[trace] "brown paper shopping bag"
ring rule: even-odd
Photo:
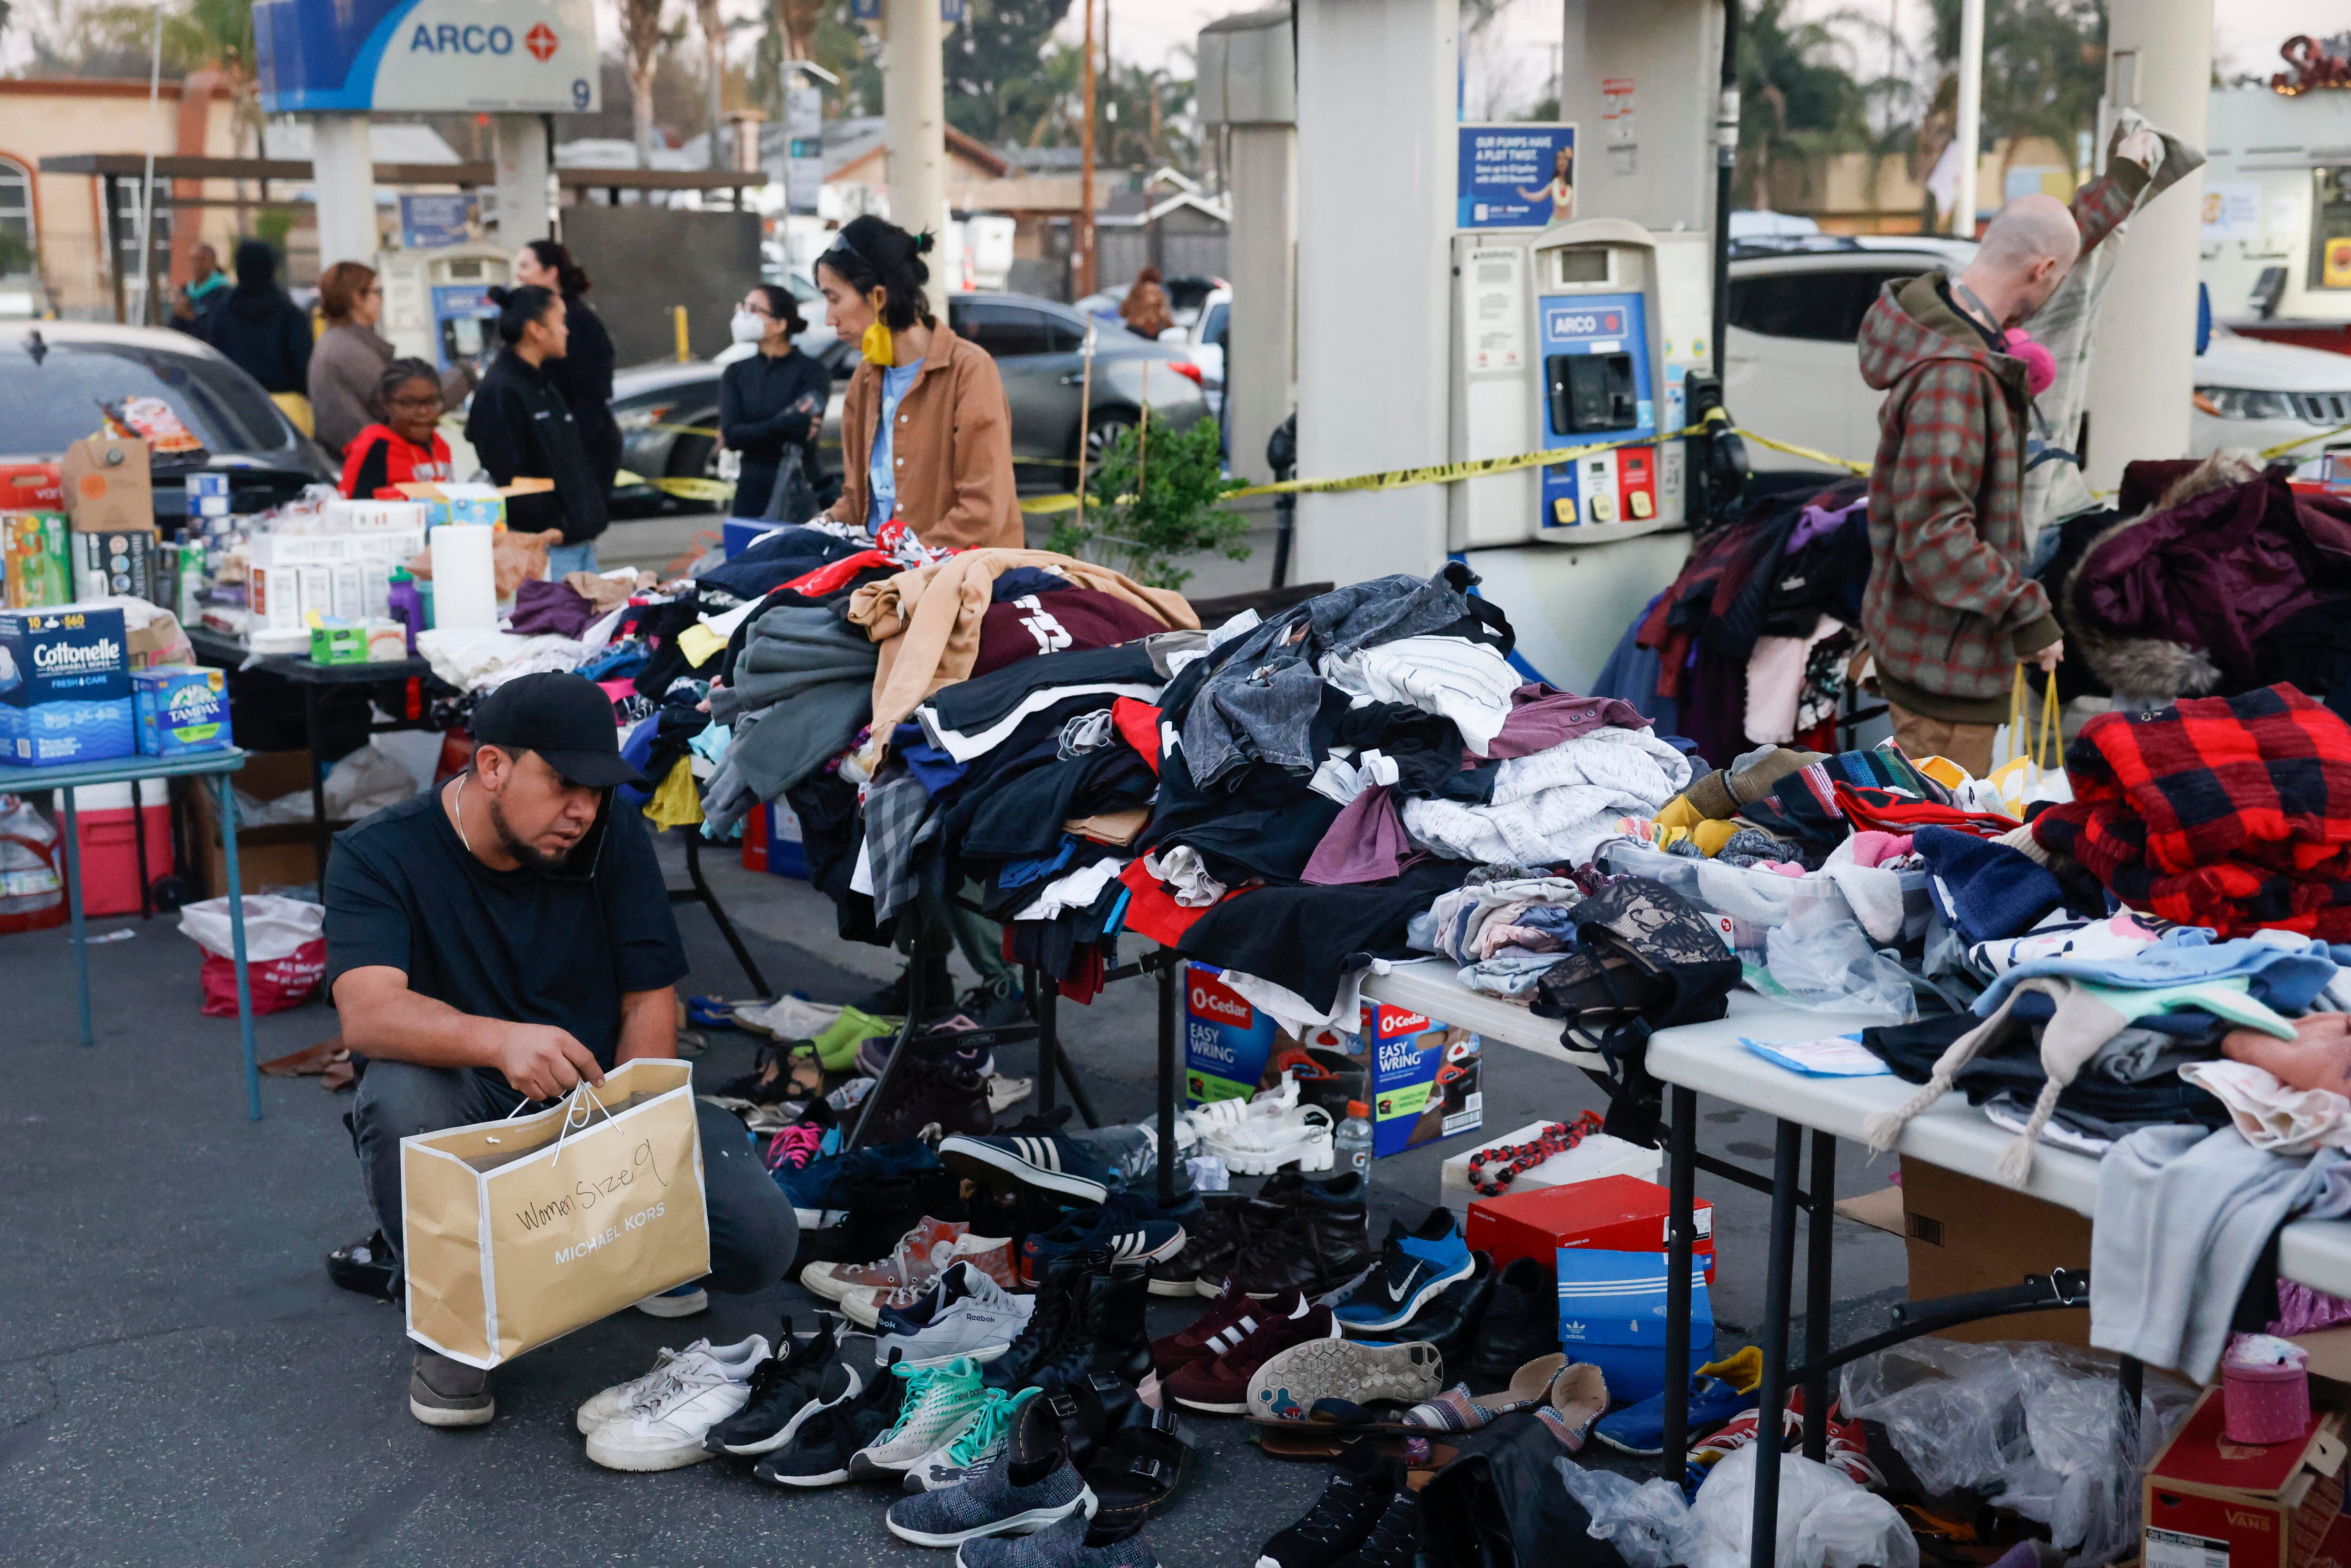
[[[596,1089],[583,1084],[560,1104],[534,1114],[405,1137],[402,1145],[409,1336],[428,1347],[471,1365],[488,1368],[651,1296],[706,1274],[711,1266],[701,1155],[689,1065],[674,1060],[642,1059],[622,1063]]]

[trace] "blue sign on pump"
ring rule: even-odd
[[[592,0],[260,0],[252,7],[260,87],[265,112],[370,111],[585,112],[601,109],[600,73]]]
[[[1569,124],[1520,123],[1462,124],[1458,128],[1458,229],[1539,229],[1571,221],[1574,214],[1575,128]]]

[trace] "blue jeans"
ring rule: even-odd
[[[571,571],[599,571],[596,543],[592,539],[580,543],[551,546],[549,551],[549,572],[552,579],[559,580]]]

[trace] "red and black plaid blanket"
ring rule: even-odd
[[[2165,709],[2105,714],[2090,720],[2066,754],[2074,801],[2050,808],[2033,820],[2034,837],[2043,847],[2075,858],[2126,904],[2177,922],[2213,926],[2224,938],[2271,926],[2338,941],[2351,940],[2351,725],[2287,684],[2228,697],[2189,699]]]

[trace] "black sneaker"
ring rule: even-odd
[[[1333,1473],[1321,1497],[1305,1516],[1275,1535],[1263,1548],[1254,1568],[1332,1568],[1368,1542],[1395,1494],[1397,1479],[1394,1461],[1383,1459],[1356,1462]]]
[[[739,1412],[713,1427],[705,1437],[705,1448],[712,1453],[747,1456],[766,1455],[788,1443],[802,1421],[826,1401],[828,1392],[835,1398],[856,1393],[862,1384],[853,1372],[830,1391],[823,1386],[837,1357],[838,1321],[819,1313],[817,1333],[806,1340],[795,1340],[789,1315],[784,1320],[782,1342],[790,1347],[784,1356],[770,1355],[751,1370],[749,1399]]]
[[[1240,1195],[1227,1192],[1199,1194],[1197,1215],[1185,1221],[1186,1238],[1184,1247],[1175,1257],[1151,1264],[1149,1291],[1152,1295],[1181,1297],[1217,1293],[1228,1272],[1241,1239],[1241,1218],[1248,1200]]]
[[[914,969],[910,964],[891,981],[847,1005],[876,1017],[901,1018],[908,1011],[908,990]],[[943,957],[924,977],[923,993],[926,1009],[935,1011],[946,1007],[954,994],[953,977]]]
[[[859,1392],[840,1403],[819,1408],[803,1420],[789,1443],[760,1460],[753,1472],[757,1478],[789,1487],[812,1488],[840,1484],[849,1479],[851,1458],[897,1421],[906,1379],[883,1373],[871,1379]]]
[[[956,1004],[956,1009],[984,1029],[992,1029],[1028,1021],[1030,1016],[1029,1003],[1019,986],[1007,977],[994,981],[985,981],[965,992]]]
[[[412,1416],[423,1425],[444,1428],[467,1427],[488,1424],[496,1416],[496,1400],[487,1388],[487,1373],[418,1345],[413,1349],[409,1399]]]
[[[1552,1269],[1535,1260],[1522,1258],[1513,1260],[1498,1271],[1466,1365],[1448,1358],[1446,1374],[1477,1390],[1506,1387],[1519,1368],[1528,1361],[1558,1350],[1560,1313]]]
[[[1395,1493],[1367,1539],[1352,1553],[1339,1560],[1339,1568],[1414,1568],[1418,1562],[1421,1541],[1421,1503],[1417,1493],[1401,1489]]]
[[[1090,1147],[1065,1135],[1058,1127],[1036,1132],[1015,1131],[993,1135],[950,1134],[938,1145],[938,1157],[949,1169],[978,1180],[1000,1185],[1008,1179],[1029,1190],[1050,1195],[1065,1202],[1102,1204],[1109,1197],[1110,1168]]]

